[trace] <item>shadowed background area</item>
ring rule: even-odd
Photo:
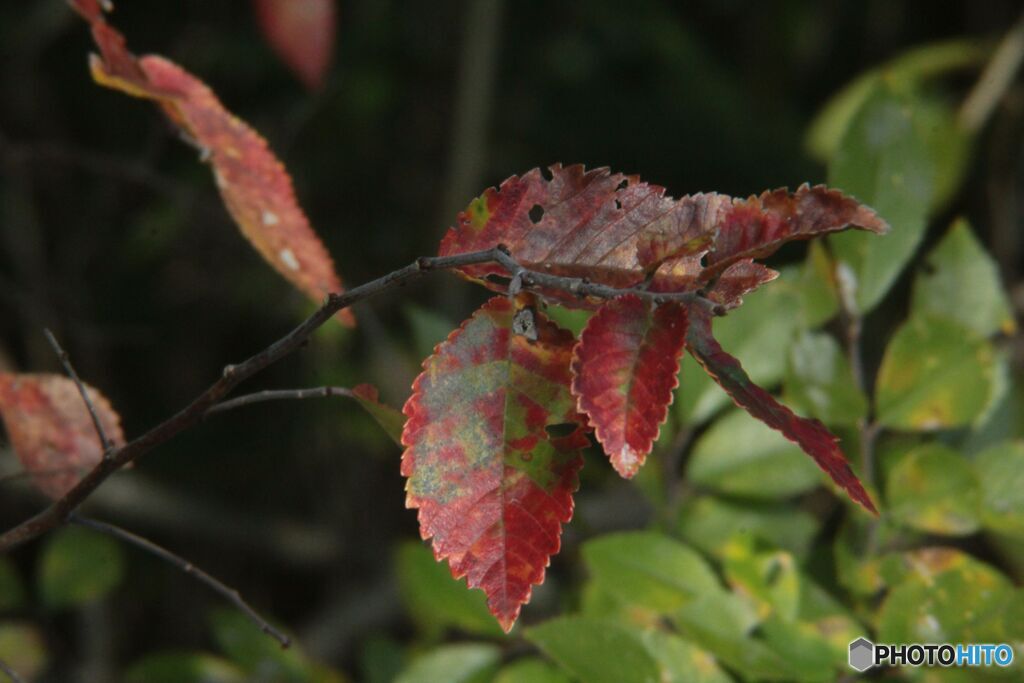
[[[769,188],[827,181],[826,167],[807,152],[806,129],[825,101],[856,76],[920,44],[958,37],[993,46],[1017,19],[1018,2],[737,2],[507,2],[492,0],[419,3],[339,0],[335,51],[322,89],[307,91],[267,46],[248,2],[122,0],[112,18],[137,54],[163,54],[206,81],[227,107],[263,134],[294,177],[297,195],[350,287],[435,252],[442,234],[475,195],[511,175],[556,162],[606,166],[666,187],[673,196],[708,190],[743,196]],[[94,85],[87,70],[89,30],[60,0],[0,4],[0,370],[60,372],[41,330],[49,326],[68,350],[80,375],[111,399],[130,439],[186,404],[222,371],[286,333],[313,309],[241,237],[222,204],[208,170],[150,105]],[[113,478],[88,505],[87,512],[153,538],[240,590],[253,605],[289,629],[311,657],[347,672],[355,680],[387,680],[386,663],[435,638],[401,599],[394,561],[418,535],[414,513],[405,509],[398,448],[350,399],[337,397],[251,405],[212,418]],[[123,577],[108,596],[73,610],[49,610],[31,596],[8,611],[11,618],[36,623],[47,662],[39,681],[108,681],[143,656],[165,650],[217,650],[208,615],[225,605],[202,585],[152,557],[127,549]],[[329,323],[304,349],[242,387],[241,392],[370,382],[391,405],[402,406],[423,357],[485,298],[485,291],[443,273],[358,306],[356,330]],[[937,242],[954,216],[967,215],[1020,305],[1022,276],[1021,217],[1024,89],[1018,79],[992,115],[954,195],[931,221],[925,244]],[[577,546],[596,533],[646,526],[659,513],[640,483],[621,482],[597,451],[588,453],[577,517],[565,531],[564,548],[524,616],[527,625],[561,611],[582,575]],[[8,528],[40,509],[43,499],[15,477],[0,484],[0,524]],[[865,321],[865,341],[888,336],[906,313],[910,275],[903,275],[890,298]],[[954,106],[972,88],[984,59],[943,79],[933,94]],[[32,593],[42,542],[37,541],[8,556]],[[0,475],[15,475],[20,466],[4,442]],[[1023,355],[1018,336],[1005,340],[1017,374]],[[784,249],[772,264],[800,261],[806,246]],[[866,363],[877,368],[883,345],[865,345]],[[812,493],[801,505],[822,508]]]

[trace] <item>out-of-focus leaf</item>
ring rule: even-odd
[[[986,450],[976,456],[974,463],[980,485],[980,497],[982,521],[987,528],[1024,539],[1024,443],[1016,441],[1003,443]]]
[[[897,429],[921,431],[957,427],[969,424],[985,410],[990,400],[995,363],[992,346],[975,333],[954,322],[938,317],[914,316],[897,331],[887,346],[877,381],[877,416],[880,424]]]
[[[765,641],[773,651],[784,659],[795,680],[809,682],[829,682],[837,680],[846,670],[847,653],[837,654],[827,641],[823,638],[816,625],[804,622],[785,619],[773,613],[760,626]]]
[[[557,668],[537,658],[531,657],[518,660],[504,667],[494,679],[494,683],[571,683],[570,679]]]
[[[835,316],[839,310],[839,297],[832,260],[821,242],[814,241],[810,244],[806,260],[802,266],[795,284],[803,300],[802,311],[805,325],[809,330],[820,326]]]
[[[249,126],[226,110],[209,87],[173,62],[156,55],[137,58],[126,49],[124,37],[107,23],[101,13],[81,12],[91,24],[94,37],[102,56],[93,55],[90,64],[93,77],[99,84],[139,97],[155,101],[173,123],[198,145],[211,163],[216,183],[227,208],[243,234],[271,266],[298,289],[319,304],[325,295],[342,291],[341,281],[335,271],[333,261],[297,201],[290,176],[263,138]],[[354,325],[354,316],[345,308],[335,316],[346,325]]]
[[[45,670],[49,657],[46,648],[44,637],[36,625],[19,621],[0,622],[0,660],[17,673],[26,681],[34,681]]]
[[[406,651],[398,641],[388,636],[378,635],[360,639],[358,667],[360,675],[357,680],[367,683],[392,683],[405,666],[406,660]]]
[[[181,653],[164,653],[147,656],[132,665],[125,675],[125,683],[242,683],[247,680],[243,671],[227,660],[209,654],[183,652]]]
[[[335,0],[255,0],[255,13],[260,28],[271,47],[310,91],[321,87],[330,62],[334,44],[337,8]]]
[[[847,292],[856,311],[865,313],[873,308],[887,292],[916,249],[924,233],[926,216],[933,199],[937,172],[935,159],[928,145],[930,133],[920,119],[918,100],[901,96],[883,86],[875,89],[855,116],[841,143],[829,168],[829,182],[873,206],[891,225],[892,230],[884,240],[866,240],[861,236],[850,234],[830,237],[842,291]]]
[[[414,659],[406,669],[396,678],[395,683],[437,683],[443,681],[447,683],[485,683],[490,680],[500,660],[500,649],[494,645],[478,643],[465,643],[463,644],[444,645]]]
[[[679,637],[656,629],[647,629],[640,633],[641,641],[655,660],[661,669],[660,683],[731,683],[732,679],[720,669],[713,656]]]
[[[854,227],[883,233],[887,225],[870,209],[835,190],[804,185],[792,193],[780,189],[743,200],[716,194],[698,194],[674,200],[664,195],[664,188],[641,182],[638,177],[611,173],[606,169],[586,171],[582,166],[550,166],[550,180],[537,168],[507,180],[474,200],[442,240],[439,254],[450,255],[505,245],[522,265],[553,274],[583,277],[608,285],[622,287],[638,284],[651,275],[651,289],[668,292],[693,291],[705,287],[709,298],[726,307],[738,305],[740,296],[772,278],[766,267],[750,265],[750,259],[767,256],[786,242]],[[460,269],[462,274],[500,292],[505,286],[487,277],[508,275],[498,264],[483,264]],[[588,307],[594,304],[551,290],[545,296],[569,307]]]
[[[889,476],[886,489],[889,513],[902,524],[925,532],[948,535],[966,535],[978,530],[980,494],[978,478],[971,463],[956,452],[938,444],[930,444],[914,450],[898,463]]]
[[[616,621],[578,617],[561,617],[527,629],[525,633],[526,638],[554,660],[575,678],[590,683],[649,683],[661,680],[661,671],[656,661],[639,638],[637,632]]]
[[[855,425],[867,414],[867,400],[856,384],[848,361],[835,340],[827,334],[806,332],[796,338],[790,348],[785,385],[787,403],[828,424]]]
[[[103,449],[88,410],[74,382],[60,374],[22,374],[0,373],[0,410],[11,445],[24,469],[32,475],[33,484],[52,499],[60,498],[102,459]],[[105,397],[98,390],[87,386],[87,392],[108,438],[116,445],[124,445],[124,438],[119,417]]]
[[[799,324],[799,318],[792,313],[800,308],[801,294],[794,277],[795,272],[783,270],[781,277],[770,286],[746,296],[747,304],[716,320],[714,324],[715,338],[740,361],[754,382],[762,386],[770,386],[782,379],[785,370],[788,347]],[[705,421],[721,408],[731,403],[727,394],[709,377],[692,357],[688,355],[682,359],[675,413],[687,424],[698,424]]]
[[[882,562],[877,555],[877,548],[901,536],[898,532],[896,526],[887,522],[888,516],[874,522],[858,517],[849,517],[843,521],[833,542],[837,578],[841,585],[855,595],[868,596],[876,594],[887,585],[882,566]]]
[[[687,602],[710,591],[723,589],[718,579],[700,555],[684,545],[662,534],[654,532],[629,532],[601,536],[585,543],[582,549],[583,558],[594,580],[601,588],[625,602],[639,605],[662,614],[674,611]]]
[[[744,542],[747,538],[764,540],[799,557],[805,554],[819,526],[817,519],[812,515],[794,506],[786,504],[739,502],[720,498],[716,496],[703,496],[685,501],[680,511],[678,529],[681,536],[701,551],[721,558],[726,548],[737,541]]]
[[[1020,634],[1002,632],[1004,611],[1013,604],[1013,590],[1010,580],[989,566],[955,551],[931,555],[941,562],[935,566],[927,564],[928,554],[907,555],[907,565],[910,570],[905,579],[891,590],[882,606],[878,619],[878,640],[891,643],[994,643],[1007,642]]]
[[[974,235],[966,220],[957,220],[942,240],[928,255],[925,266],[915,278],[912,302],[912,310],[915,315],[945,316],[983,336],[988,336],[998,332],[1012,334],[1016,327],[1008,299],[1002,287],[995,262],[985,251]]]
[[[454,323],[437,312],[411,303],[404,310],[412,334],[415,350],[418,358],[424,358],[432,354],[436,346],[444,341],[454,327]]]
[[[733,410],[717,420],[696,442],[688,464],[687,476],[693,483],[726,494],[762,499],[784,498],[807,491],[819,485],[822,480],[813,463],[793,444],[778,433],[739,410]]]
[[[80,605],[94,601],[106,595],[120,582],[124,571],[124,561],[122,548],[115,540],[86,529],[72,526],[53,533],[47,540],[38,569],[38,585],[43,602],[50,607],[59,608]]]
[[[834,153],[855,115],[867,99],[882,81],[892,84],[912,85],[923,80],[982,63],[991,51],[990,47],[975,40],[958,38],[913,48],[875,69],[865,72],[849,83],[834,95],[818,113],[808,130],[805,139],[807,150],[820,161],[828,161]]]
[[[789,554],[781,551],[763,552],[754,552],[749,544],[735,544],[726,550],[723,568],[728,582],[739,595],[750,602],[752,608],[760,622],[772,615],[791,621],[796,618],[799,605],[800,589],[800,579],[793,557]]]
[[[586,414],[598,440],[617,472],[625,478],[632,478],[643,464],[659,434],[666,417],[679,370],[679,361],[686,335],[687,320],[685,308],[675,304],[662,305],[653,310],[648,303],[635,296],[625,296],[606,303],[589,321],[573,351],[572,370],[572,392],[577,399],[579,412]]]
[[[360,384],[352,388],[352,395],[395,443],[401,446],[401,436],[405,421],[405,416],[397,409],[380,402],[378,390],[373,386],[368,384]]]
[[[261,678],[286,683],[308,683],[313,676],[313,669],[297,645],[284,649],[274,640],[268,637],[243,614],[234,610],[215,610],[209,617],[214,637],[221,649],[251,677],[258,672]]]
[[[420,543],[408,542],[398,548],[396,559],[396,569],[403,596],[410,610],[424,629],[435,630],[450,626],[481,635],[500,635],[502,631],[488,611],[484,594],[476,591],[468,591],[463,582],[453,579],[449,570],[435,560],[430,551]]]
[[[22,581],[14,564],[8,558],[0,558],[0,612],[18,608],[24,603],[26,595]]]
[[[510,629],[535,584],[542,582],[549,557],[559,551],[561,526],[572,516],[572,498],[582,460],[579,449],[588,443],[578,426],[568,436],[552,436],[546,427],[577,424],[576,406],[569,389],[572,336],[537,313],[531,313],[535,340],[512,331],[518,311],[507,297],[495,297],[483,306],[426,360],[403,412],[408,416],[402,441],[407,447],[402,460],[402,474],[407,477],[407,507],[418,508],[421,536],[432,540],[435,557],[448,560],[454,577],[468,576],[468,586],[485,590],[489,608],[506,631]]]

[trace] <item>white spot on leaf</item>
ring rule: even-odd
[[[281,250],[279,253],[281,260],[288,269],[295,271],[299,270],[300,264],[297,258],[291,250],[286,248]]]
[[[267,210],[263,210],[261,219],[264,226],[276,226],[279,222],[279,217],[274,212]]]

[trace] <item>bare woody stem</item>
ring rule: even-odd
[[[354,398],[352,390],[342,387],[322,386],[319,387],[289,390],[266,390],[242,396],[219,403],[208,410],[205,415],[209,416],[237,408],[263,402],[277,400],[300,400],[314,398],[325,398],[339,396]]]
[[[185,559],[163,547],[147,539],[115,525],[72,514],[70,521],[81,526],[94,530],[135,546],[166,561],[206,585],[229,601],[267,635],[273,638],[284,648],[288,648],[291,642],[289,637],[273,626],[245,601],[237,590],[226,585]]]
[[[108,456],[115,446],[107,436],[103,427],[96,409],[87,390],[70,361],[69,355],[62,347],[52,332],[46,327],[44,334],[70,379],[74,382],[89,413],[92,422],[101,444],[104,456]]]
[[[23,679],[7,664],[0,659],[0,671],[13,683],[24,683]]]
[[[407,266],[340,294],[330,294],[320,308],[279,340],[240,363],[226,366],[218,379],[182,409],[137,438],[113,449],[65,495],[34,516],[0,535],[0,553],[9,550],[67,522],[80,505],[112,474],[144,454],[165,443],[183,431],[196,425],[238,385],[303,346],[313,333],[339,311],[359,302],[413,281],[432,271],[446,270],[487,263],[498,264],[527,291],[557,291],[583,298],[608,299],[631,294],[653,303],[673,302],[704,306],[719,315],[725,311],[696,292],[670,293],[651,292],[641,287],[617,288],[590,282],[585,279],[553,275],[523,268],[502,245],[491,249],[452,256],[422,257]]]

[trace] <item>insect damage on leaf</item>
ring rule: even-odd
[[[273,49],[309,90],[317,90],[322,86],[330,61],[334,45],[337,7],[335,0],[254,0],[254,8],[258,24],[267,41]]]
[[[175,124],[208,155],[219,191],[229,212],[243,234],[271,266],[312,300],[320,303],[326,294],[342,292],[342,285],[329,254],[298,203],[289,174],[258,133],[224,108],[212,90],[201,81],[168,59],[153,55],[137,58],[127,50],[123,36],[107,23],[93,0],[73,0],[73,7],[91,23],[93,35],[101,54],[90,57],[90,66],[94,79],[101,84],[137,97],[154,100]],[[353,313],[346,309],[335,316],[346,325],[354,325]]]
[[[678,381],[679,361],[686,335],[687,319],[686,309],[676,304],[663,305],[652,311],[647,303],[635,296],[625,296],[605,304],[587,323],[574,350],[572,369],[573,375],[572,392],[577,398],[580,411],[587,415],[598,439],[620,476],[631,478],[640,469],[657,438]]]
[[[103,448],[87,407],[73,381],[61,375],[0,373],[0,411],[14,452],[36,486],[50,498],[59,499],[77,484],[79,480],[102,459]],[[105,397],[92,387],[86,388],[108,439],[118,446],[125,444],[119,417]]]
[[[422,538],[431,539],[436,558],[447,559],[456,579],[466,575],[468,586],[485,590],[489,608],[506,631],[512,627],[523,604],[529,600],[533,585],[542,582],[550,557],[559,551],[561,526],[572,517],[573,497],[582,460],[579,449],[586,445],[569,385],[573,337],[537,312],[533,313],[533,339],[512,331],[517,306],[505,296],[492,298],[435,350],[426,361],[403,411],[408,418],[401,440],[406,447],[402,460],[401,473],[407,477],[407,507],[417,508]],[[546,428],[576,422],[578,427],[562,437],[553,437]]]

